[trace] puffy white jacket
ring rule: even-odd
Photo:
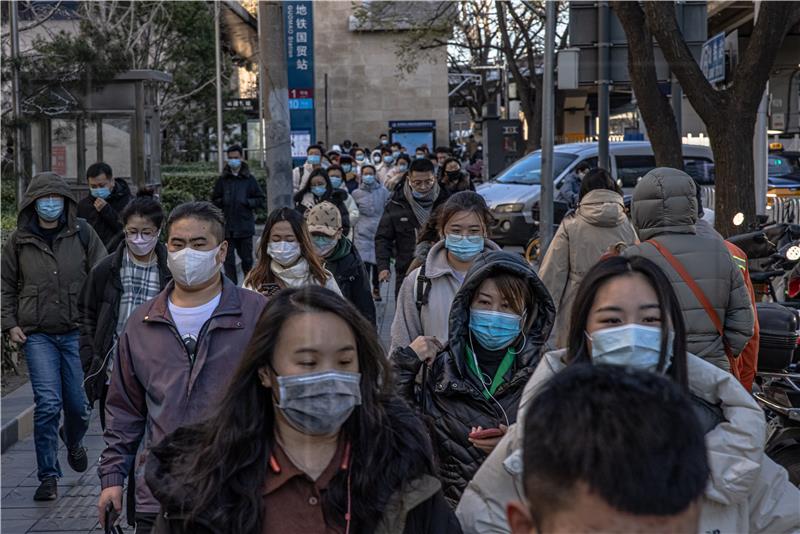
[[[787,472],[764,454],[765,426],[763,411],[732,375],[693,355],[687,355],[689,386],[692,393],[710,403],[720,405],[725,421],[706,434],[711,479],[703,497],[699,533],[739,534],[744,533],[800,533],[800,491],[789,482]],[[510,532],[506,519],[506,506],[509,501],[523,499],[522,471],[522,427],[515,423],[483,464],[464,492],[456,512],[465,534],[506,534]],[[546,381],[565,366],[562,359],[567,351],[559,350],[545,355],[525,388],[520,404],[517,420],[524,421],[525,411],[534,395]]]

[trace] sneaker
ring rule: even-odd
[[[372,294],[374,301],[380,302],[382,299],[379,288],[373,288]]]
[[[49,477],[42,480],[34,495],[33,499],[36,501],[51,501],[57,499],[57,477]]]
[[[86,471],[88,467],[88,461],[87,450],[84,446],[79,446],[71,448],[67,445],[68,449],[67,459],[70,466],[75,472],[81,473]],[[59,436],[66,446],[67,444],[66,437],[64,428],[63,426],[59,428]]]

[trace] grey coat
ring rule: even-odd
[[[722,240],[716,237],[698,235],[696,231],[697,211],[694,180],[684,172],[669,168],[656,168],[645,175],[634,190],[632,210],[632,219],[642,243],[624,250],[623,256],[643,256],[655,262],[668,276],[681,304],[687,331],[688,351],[726,370],[730,370],[722,340],[707,313],[689,287],[653,245],[644,241],[655,238],[677,258],[703,291],[723,323],[724,336],[735,355],[739,355],[753,334],[754,318],[750,297],[740,270],[734,263]]]
[[[354,244],[364,262],[376,264],[375,245],[375,236],[387,202],[391,193],[382,185],[376,182],[373,186],[366,186],[362,183],[359,188],[354,190],[351,195],[357,206],[360,213],[358,224],[355,229],[355,235]]]

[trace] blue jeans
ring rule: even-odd
[[[81,444],[89,425],[90,413],[88,402],[83,386],[84,376],[79,354],[79,333],[77,329],[62,335],[51,335],[40,333],[30,334],[24,346],[25,355],[34,394],[34,438],[38,468],[37,475],[40,481],[50,477],[61,477],[62,473],[58,460],[59,437],[58,431],[62,406],[64,413],[64,426],[68,448],[72,448]]]

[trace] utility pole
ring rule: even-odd
[[[598,166],[610,171],[609,150],[609,125],[610,103],[609,99],[610,71],[610,57],[609,26],[609,6],[607,1],[599,1],[598,6],[598,110],[599,121],[598,144]]]
[[[219,0],[215,0],[214,4],[215,38],[216,88],[217,128],[217,149],[218,171],[221,175],[224,166],[223,155],[224,132],[223,127],[222,87],[221,72],[221,29],[220,10],[221,8]]]
[[[540,225],[539,229],[540,243],[540,258],[543,258],[553,237],[554,215],[553,201],[554,197],[554,178],[553,174],[555,110],[554,100],[555,38],[555,30],[557,14],[557,1],[546,1],[545,38],[545,55],[544,59],[542,119],[541,184],[539,205],[540,213]]]
[[[18,208],[21,204],[27,187],[23,164],[22,142],[23,138],[21,119],[21,102],[18,59],[19,59],[19,40],[18,17],[18,9],[17,2],[10,2],[10,26],[12,73],[12,103],[15,124],[14,129],[14,168],[16,176],[17,190],[17,202]]]
[[[292,167],[289,110],[288,82],[285,45],[283,3],[279,1],[259,1],[258,8],[260,72],[264,75],[261,85],[265,135],[266,185],[268,208],[270,212],[277,208],[292,207]]]

